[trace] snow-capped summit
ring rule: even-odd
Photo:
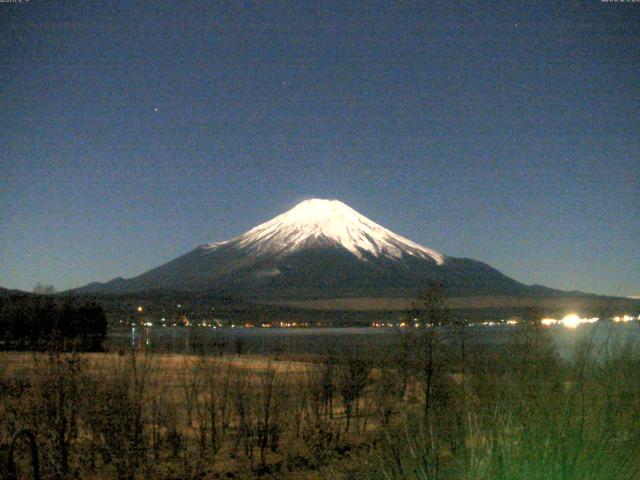
[[[210,248],[214,249],[222,245],[232,245],[249,250],[259,255],[278,255],[291,253],[306,247],[319,246],[341,246],[360,259],[366,260],[368,256],[400,259],[404,255],[433,260],[440,266],[445,260],[444,255],[413,242],[373,222],[339,200],[309,199],[300,203],[293,208],[269,221],[255,227],[244,234],[221,244],[211,244]]]

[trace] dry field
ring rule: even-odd
[[[347,408],[353,409],[346,427],[345,406],[336,390],[338,369],[332,367],[331,377],[322,378],[324,370],[319,363],[277,360],[264,356],[234,356],[142,355],[135,357],[110,353],[64,354],[55,357],[44,353],[7,352],[0,354],[1,374],[5,388],[0,405],[0,445],[8,445],[12,434],[24,427],[34,432],[40,442],[41,467],[47,478],[65,478],[70,474],[95,478],[252,478],[257,475],[278,478],[322,478],[343,476],[329,464],[359,454],[375,424],[370,420],[372,404],[358,392]],[[60,433],[60,419],[50,412],[60,408],[68,426]],[[61,450],[66,450],[65,473],[60,472]],[[21,459],[23,469],[29,470],[27,457]],[[61,447],[58,437],[66,438]],[[369,376],[370,368],[361,372]]]
[[[464,342],[444,345],[432,329],[397,336],[397,342],[385,350],[345,350],[334,356],[198,356],[151,354],[2,353],[0,359],[0,478],[8,477],[9,450],[16,433],[24,429],[36,435],[41,478],[156,479],[280,478],[285,479],[358,478],[413,479],[640,479],[640,356],[636,345],[620,345],[595,362],[588,342],[578,347],[575,363],[566,363],[558,355],[544,330],[522,328],[509,343],[493,350],[467,350]],[[22,478],[28,478],[33,460],[23,439],[18,439],[14,464]]]

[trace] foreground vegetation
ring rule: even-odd
[[[499,347],[469,349],[464,324],[422,329],[397,334],[394,346],[383,351],[358,346],[336,354],[299,356],[295,358],[223,354],[213,351],[198,356],[126,354],[80,354],[52,348],[46,353],[3,353],[0,366],[0,478],[32,478],[32,456],[27,444],[30,433],[36,441],[39,474],[44,478],[266,478],[509,479],[628,479],[640,476],[640,356],[633,345],[608,345],[596,355],[588,338],[579,347],[574,362],[563,362],[538,321],[524,322],[510,343]],[[424,313],[437,321],[439,308]],[[442,341],[445,328],[455,341]]]

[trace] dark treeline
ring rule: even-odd
[[[100,351],[107,334],[107,320],[103,309],[98,303],[78,300],[71,297],[60,298],[38,295],[23,295],[0,299],[0,350],[42,350],[56,348],[63,350]]]

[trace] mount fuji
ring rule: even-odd
[[[338,200],[310,199],[300,203],[290,210],[230,240],[203,245],[165,264],[129,279],[118,278],[105,283],[92,283],[75,291],[79,293],[123,294],[157,290],[185,291],[221,294],[254,301],[299,300],[374,297],[396,298],[413,297],[431,282],[440,282],[451,296],[519,295],[539,293],[544,287],[527,286],[512,279],[484,263],[470,259],[449,257],[401,236],[377,224]]]

